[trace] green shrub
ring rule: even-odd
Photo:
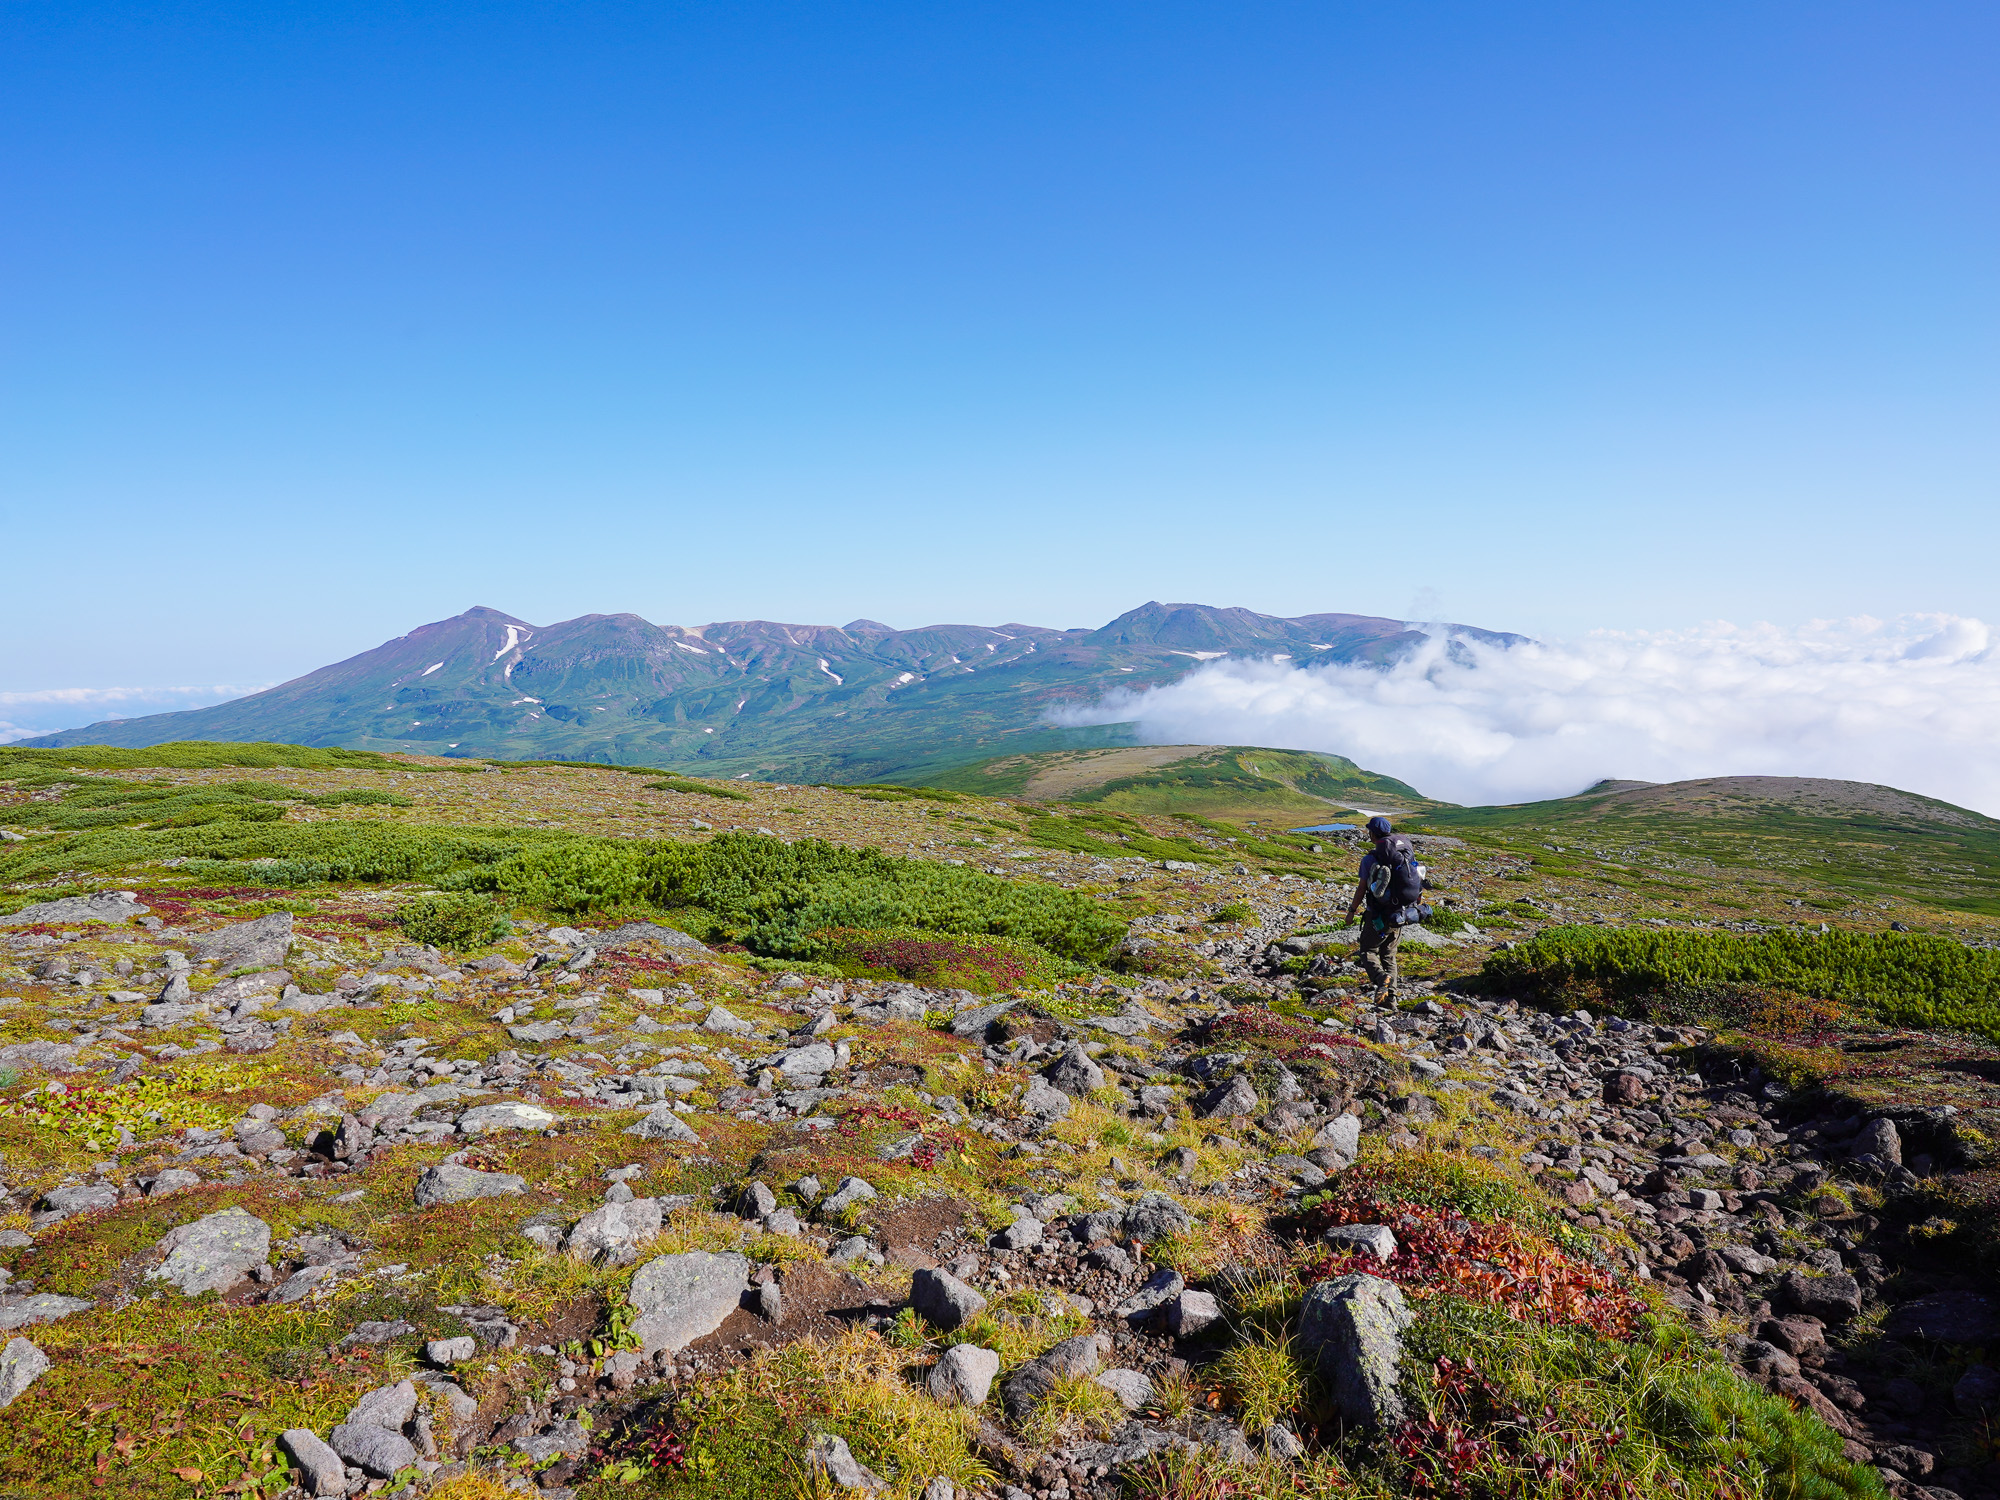
[[[724,784],[684,778],[675,778],[646,783],[646,789],[674,792],[691,795],[704,795],[716,798],[748,802],[754,800],[749,794]]]
[[[1679,989],[1709,989],[1732,985],[1769,986],[1818,999],[1842,1001],[1896,1024],[1972,1031],[2000,1042],[2000,952],[1972,949],[1950,939],[1923,934],[1640,932],[1568,927],[1549,929],[1516,948],[1489,956],[1481,973],[1493,986],[1556,1001],[1578,986],[1593,986],[1610,1006],[1637,1012],[1648,997]]]
[[[761,954],[824,960],[824,934],[830,930],[903,931],[1011,938],[1073,962],[1101,962],[1123,934],[1123,924],[1088,897],[1041,884],[1012,883],[963,867],[902,859],[814,840],[792,842],[728,833],[704,844],[622,840],[578,840],[528,851],[467,876],[468,886],[501,891],[518,903],[573,913],[642,906],[665,910],[696,907],[712,913],[723,934]]]
[[[463,950],[495,943],[511,933],[511,923],[489,898],[462,892],[421,896],[398,909],[395,919],[412,941],[443,948]]]
[[[0,779],[8,776],[17,768],[73,768],[87,770],[118,770],[143,768],[204,769],[229,767],[319,769],[360,768],[421,772],[437,769],[372,752],[310,747],[269,742],[227,742],[177,741],[146,748],[131,748],[91,745],[62,748],[0,747]]]
[[[961,793],[920,786],[906,786],[894,784],[828,784],[825,789],[868,800],[886,802],[903,802],[917,800],[951,803],[962,800]]]

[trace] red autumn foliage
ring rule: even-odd
[[[1309,1057],[1332,1057],[1334,1047],[1361,1047],[1360,1040],[1344,1033],[1330,1033],[1317,1025],[1287,1018],[1266,1010],[1245,1009],[1214,1019],[1203,1030],[1202,1040],[1214,1043],[1242,1040],[1261,1044],[1282,1059]]]
[[[910,1162],[920,1170],[929,1171],[943,1155],[962,1148],[964,1138],[954,1130],[928,1130],[914,1110],[902,1107],[865,1103],[836,1116],[835,1134],[852,1139],[872,1124],[891,1124],[917,1132],[918,1138],[910,1153]]]
[[[1508,1222],[1477,1223],[1443,1210],[1410,1203],[1381,1201],[1366,1181],[1342,1184],[1320,1198],[1301,1216],[1300,1229],[1313,1238],[1338,1225],[1383,1224],[1394,1230],[1399,1249],[1386,1263],[1369,1254],[1318,1248],[1297,1267],[1306,1284],[1360,1271],[1389,1280],[1419,1296],[1448,1292],[1502,1307],[1515,1319],[1580,1326],[1610,1338],[1629,1338],[1646,1307],[1605,1272],[1576,1260]]]

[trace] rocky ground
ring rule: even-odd
[[[756,787],[747,830],[865,839],[916,856],[1017,862],[1126,906],[1126,973],[1006,996],[784,972],[652,923],[521,922],[511,940],[464,954],[408,943],[389,919],[408,891],[190,888],[165,870],[15,913],[0,926],[0,1147],[4,1154],[0,1481],[21,1495],[871,1492],[943,1497],[1206,1494],[1179,1464],[1244,1474],[1242,1493],[1432,1493],[1427,1445],[1456,1388],[1423,1315],[1458,1298],[1534,1326],[1616,1332],[1663,1320],[1834,1432],[1853,1470],[1830,1492],[2000,1496],[1986,1417],[2000,1407],[2000,1377],[1977,1352],[2000,1334],[1975,1201],[1985,1179],[1985,1089],[2000,1061],[1983,1043],[1859,1028],[1819,1047],[1810,1077],[1739,1035],[1531,1008],[1465,982],[1526,895],[1580,920],[1576,892],[1500,887],[1519,862],[1472,844],[1427,851],[1470,925],[1416,947],[1400,1003],[1371,1004],[1346,954],[1337,881],[1027,849],[982,802],[988,833],[939,829],[933,811],[814,789]],[[697,799],[553,771],[506,815],[657,836],[700,836]],[[412,777],[421,816],[447,820],[501,777]]]

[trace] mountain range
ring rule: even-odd
[[[1130,726],[1059,730],[1045,721],[1053,708],[1092,701],[1112,688],[1162,685],[1225,655],[1388,666],[1437,630],[1502,646],[1525,643],[1524,637],[1456,625],[1422,628],[1387,618],[1335,613],[1279,618],[1237,608],[1149,602],[1094,630],[1024,625],[938,625],[900,631],[864,618],[839,627],[742,620],[687,627],[656,625],[633,614],[589,615],[543,627],[491,608],[476,607],[270,689],[212,707],[100,723],[21,742],[31,746],[146,746],[179,740],[268,741],[449,756],[672,765],[694,774],[820,781],[899,779],[1003,755],[1132,743]]]

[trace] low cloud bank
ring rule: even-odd
[[[1092,708],[1066,711],[1057,722],[1074,725],[1137,721],[1149,742],[1246,744],[1335,752],[1442,799],[1471,804],[1524,801],[1570,794],[1606,777],[1661,781],[1730,774],[1819,776],[1884,783],[2000,816],[2000,633],[1977,619],[1922,614],[1888,622],[1865,618],[1786,629],[1718,623],[1673,633],[1596,633],[1582,640],[1503,648],[1437,635],[1409,659],[1386,671],[1347,666],[1303,668],[1263,659],[1209,662],[1176,684],[1114,693]]]
[[[12,742],[112,718],[127,718],[208,706],[247,695],[261,689],[216,685],[212,686],[156,687],[62,688],[0,693],[0,743]]]

